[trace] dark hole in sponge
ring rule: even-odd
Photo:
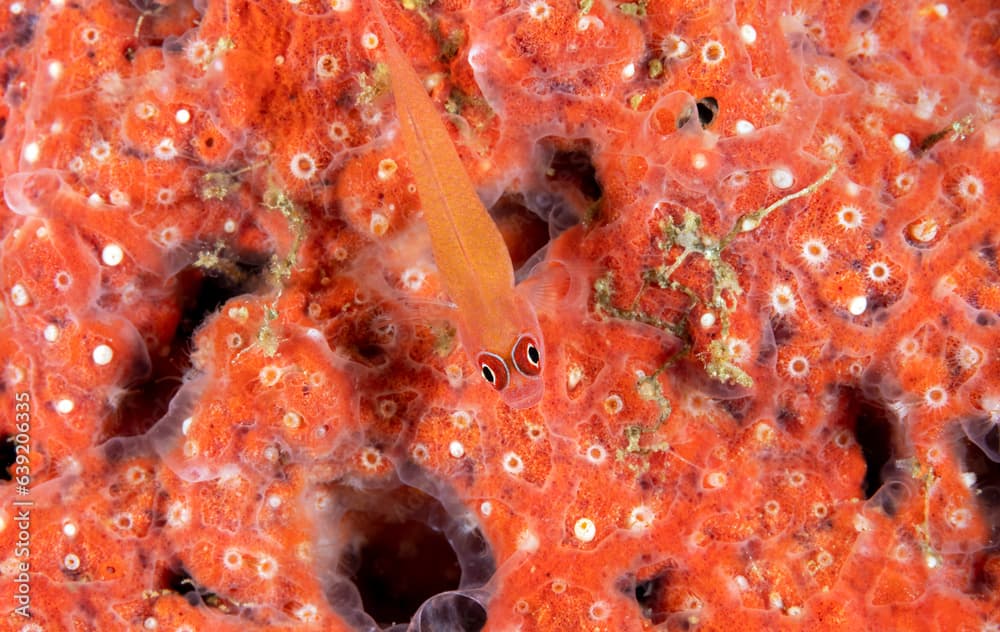
[[[639,607],[643,617],[651,621],[652,625],[658,625],[666,621],[668,614],[664,603],[668,582],[669,570],[664,570],[634,584],[633,596]]]
[[[860,447],[866,466],[865,476],[861,484],[865,499],[872,498],[885,482],[888,469],[896,456],[895,451],[896,439],[894,435],[894,415],[881,404],[865,396],[859,389],[844,389],[842,401],[843,405],[844,425],[853,430],[854,437]],[[895,512],[895,507],[883,507],[891,515]]]
[[[107,421],[104,430],[105,436],[135,436],[145,432],[167,412],[170,402],[182,383],[182,377],[190,365],[189,354],[194,347],[193,337],[196,330],[227,301],[234,297],[254,290],[259,284],[266,265],[266,258],[262,255],[247,261],[226,259],[225,253],[219,255],[219,265],[208,271],[192,266],[182,269],[176,278],[180,288],[176,296],[184,297],[179,320],[171,341],[158,341],[148,349],[151,365],[141,372],[145,377],[130,385],[117,403],[114,416]]]
[[[490,212],[504,238],[514,269],[518,269],[536,252],[545,246],[549,240],[548,223],[527,207],[524,195],[507,193],[503,195],[491,209]]]
[[[456,554],[444,536],[427,525],[415,520],[396,522],[369,519],[364,521],[364,542],[356,553],[358,566],[352,578],[359,591],[365,611],[380,624],[393,624],[409,620],[424,601],[438,593],[449,591],[458,588],[461,573]]]
[[[540,169],[521,182],[522,190],[505,192],[490,210],[506,242],[515,270],[519,269],[554,238],[593,214],[603,194],[602,188],[596,176],[596,170],[591,160],[592,146],[587,139],[570,139],[552,136],[539,139],[535,145],[533,161]]]
[[[563,182],[576,189],[588,200],[598,200],[602,195],[602,189],[596,178],[596,171],[591,160],[591,147],[589,142],[575,142],[567,144],[564,148],[558,148],[552,156],[546,174],[548,179],[553,183]]]
[[[419,613],[416,629],[478,632],[485,625],[486,611],[476,600],[456,591],[484,584],[496,569],[492,554],[480,531],[469,527],[467,518],[453,516],[438,499],[414,487],[401,484],[395,487],[361,490],[348,486],[335,486],[333,492],[343,513],[337,528],[349,541],[336,563],[339,575],[352,584],[356,599],[345,598],[344,580],[336,580],[328,591],[328,601],[351,621],[364,627],[366,619],[385,629],[409,622]],[[357,599],[364,614],[345,612]],[[448,622],[457,622],[454,626],[443,625]]]
[[[7,436],[0,440],[0,481],[12,481],[12,473],[11,468],[14,464],[16,459],[16,447],[13,436]]]
[[[707,128],[715,119],[719,110],[718,100],[710,96],[697,100],[696,105],[699,121],[703,128]]]

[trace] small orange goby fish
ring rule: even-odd
[[[543,393],[541,374],[545,348],[533,305],[516,291],[512,261],[499,230],[479,198],[436,108],[408,60],[403,54],[378,5],[378,0],[372,0],[385,39],[391,86],[401,130],[431,239],[433,255],[449,295],[457,307],[460,339],[484,379],[497,390],[505,403],[514,408],[525,408],[537,404]]]

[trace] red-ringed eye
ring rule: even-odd
[[[517,340],[514,345],[511,356],[515,367],[521,374],[530,377],[538,376],[541,372],[541,368],[540,364],[541,360],[540,352],[534,338],[529,334],[523,334]]]
[[[507,363],[499,356],[493,353],[487,352],[481,352],[477,358],[483,378],[494,387],[498,391],[503,390],[508,384],[510,378]]]

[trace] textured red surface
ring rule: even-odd
[[[451,1],[382,8],[452,131],[486,206],[502,201],[504,234],[521,260],[549,223],[580,222],[556,238],[526,281],[545,333],[545,398],[536,408],[513,412],[479,378],[455,337],[388,96],[376,21],[361,0],[226,2],[6,2],[0,10],[3,75],[0,241],[0,435],[16,438],[17,398],[30,397],[30,621],[17,615],[17,481],[0,483],[0,598],[3,630],[347,629],[360,622],[357,608],[333,596],[340,557],[362,538],[364,511],[406,520],[419,504],[406,490],[376,509],[354,496],[407,482],[442,500],[454,522],[479,526],[498,569],[485,587],[488,630],[781,629],[995,629],[998,624],[997,497],[1000,407],[1000,175],[1000,13],[988,2],[608,3]]]

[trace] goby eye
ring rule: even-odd
[[[515,367],[520,373],[528,377],[538,376],[541,372],[541,358],[539,349],[535,340],[530,334],[523,334],[518,338],[513,347],[511,356]]]
[[[498,391],[503,390],[508,384],[510,376],[506,362],[499,356],[493,353],[487,352],[481,352],[477,358],[483,378],[494,387]]]

